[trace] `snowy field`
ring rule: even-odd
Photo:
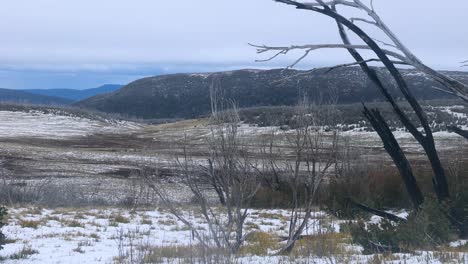
[[[122,133],[134,131],[141,127],[135,123],[129,122],[109,122],[93,120],[86,118],[68,115],[59,115],[51,113],[45,113],[38,111],[21,112],[11,111],[0,111],[0,138],[24,137],[43,138],[48,138],[52,139],[83,136],[99,133]]]
[[[186,261],[171,257],[165,251],[177,248],[189,248],[195,244],[190,231],[165,210],[159,209],[132,211],[114,208],[51,209],[29,208],[10,208],[8,224],[3,230],[10,241],[0,253],[6,263],[131,263],[129,253],[132,252],[135,264],[139,253],[144,254],[143,250],[153,249],[161,254],[157,259],[163,263],[178,263]],[[417,252],[413,254],[375,255],[360,255],[360,247],[348,243],[345,235],[340,235],[340,221],[328,216],[324,212],[316,211],[305,234],[318,239],[336,239],[335,243],[340,249],[338,255],[317,256],[313,255],[275,256],[274,252],[283,242],[277,240],[269,245],[266,254],[242,253],[235,257],[235,263],[404,263],[468,263],[468,253],[458,253],[457,247],[465,246],[466,241],[455,241],[452,245],[452,252]],[[247,232],[257,233],[262,232],[274,238],[286,235],[288,215],[287,210],[251,210],[247,223]],[[201,232],[207,228],[204,222],[194,208],[188,207],[183,209],[188,219],[195,223]],[[247,246],[260,242],[248,239]],[[371,221],[376,222],[375,216]]]
[[[203,162],[207,148],[206,139],[211,133],[207,120],[188,120],[170,124],[156,125],[81,117],[68,114],[53,114],[36,111],[22,112],[0,111],[0,162],[2,166],[2,176],[20,186],[29,186],[30,182],[51,184],[58,191],[67,192],[69,187],[83,196],[104,199],[114,205],[136,194],[148,197],[148,186],[142,186],[132,173],[141,168],[167,168],[181,152],[182,140],[187,139],[190,149],[196,151],[196,159]],[[116,207],[99,207],[91,208],[43,209],[28,207],[9,208],[8,223],[4,230],[10,242],[0,253],[6,263],[132,263],[128,259],[129,252],[142,253],[140,248],[153,249],[159,254],[157,262],[184,263],[188,261],[170,258],[170,251],[179,248],[184,251],[195,243],[186,227],[163,209],[140,210],[132,211]],[[288,217],[288,212],[284,210],[252,210],[247,221],[247,231],[263,232],[272,236],[275,242],[267,245],[268,249],[264,254],[242,253],[230,262],[241,263],[446,263],[468,263],[466,251],[466,241],[454,241],[451,248],[445,248],[438,252],[417,252],[413,254],[373,255],[362,255],[359,248],[349,242],[349,235],[340,233],[340,221],[322,212],[316,212],[306,234],[315,238],[325,239],[324,243],[331,240],[337,245],[337,250],[325,256],[313,253],[285,257],[273,255],[281,243],[275,239],[286,234]],[[377,164],[388,158],[376,133],[355,130],[340,133],[343,138],[348,138],[355,155],[366,156],[366,161]],[[258,153],[268,137],[273,133],[284,137],[276,143],[283,144],[293,131],[285,131],[277,127],[260,127],[242,124],[237,129],[250,151]],[[442,156],[457,152],[459,158],[467,159],[468,142],[453,133],[437,132],[435,138]],[[395,135],[411,159],[424,159],[421,149],[408,132],[398,131]],[[181,189],[177,179],[169,176],[163,182],[174,199],[188,204],[192,197],[187,189]],[[192,207],[188,206],[183,210],[202,230],[206,230],[205,224]],[[447,107],[444,111],[460,118],[467,117]],[[258,241],[249,241],[246,245],[255,246]],[[370,222],[378,222],[378,218],[373,217]]]

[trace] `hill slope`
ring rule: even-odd
[[[64,98],[56,97],[44,95],[40,95],[27,92],[19,90],[5,89],[0,89],[0,102],[18,103],[27,104],[55,105],[66,105],[71,103],[74,101]]]
[[[378,89],[369,82],[365,74],[357,67],[335,69],[331,72],[326,73],[326,69],[320,69],[310,72],[277,69],[273,70],[241,70],[225,72],[200,74],[174,74],[140,79],[112,93],[96,96],[79,102],[74,105],[82,107],[143,118],[184,118],[195,117],[208,113],[210,109],[210,86],[215,82],[220,84],[220,92],[225,98],[234,100],[241,107],[280,105],[294,105],[305,93],[313,100],[329,101],[332,97],[338,98],[338,103],[348,103],[378,101],[383,99]],[[423,75],[411,70],[402,70],[411,88],[418,97],[426,100],[433,99],[452,98],[451,96],[430,87],[439,85]],[[379,73],[390,88],[391,92],[397,97],[402,97],[390,80],[389,76],[382,69]],[[451,72],[450,75],[468,83],[468,73],[460,72]]]
[[[43,95],[50,96],[65,98],[70,100],[77,101],[85,99],[100,94],[112,92],[116,90],[121,88],[123,85],[108,84],[95,88],[87,89],[83,90],[67,89],[33,89],[23,90],[30,93]]]

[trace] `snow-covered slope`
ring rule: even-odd
[[[13,111],[0,111],[0,138],[22,137],[33,138],[48,138],[52,139],[85,136],[92,134],[103,133],[124,133],[141,128],[137,123],[110,120],[105,120],[101,121],[77,116],[53,113],[46,113],[38,111],[19,112]]]

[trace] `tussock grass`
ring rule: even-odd
[[[261,256],[263,255],[267,255],[269,250],[277,249],[278,245],[279,239],[271,234],[265,232],[257,231],[258,232],[253,232],[249,234],[246,240],[247,243],[241,248],[240,253],[242,255],[257,255]]]
[[[84,224],[79,221],[75,220],[68,220],[66,221],[62,221],[62,224],[69,227],[78,228],[84,228]]]
[[[36,220],[28,220],[20,219],[19,221],[19,225],[23,228],[30,228],[37,229],[42,223],[43,225],[42,221]]]
[[[15,253],[9,256],[9,258],[13,260],[17,260],[26,259],[30,257],[31,255],[38,254],[39,252],[31,247],[32,246],[24,245],[22,249]]]
[[[351,237],[349,234],[339,233],[324,233],[320,234],[306,236],[297,242],[293,250],[292,254],[298,256],[313,256],[324,257],[328,256],[350,254],[355,252],[349,252],[345,245],[351,242]]]
[[[111,221],[115,223],[121,223],[126,224],[130,223],[130,219],[129,218],[124,216],[120,214],[117,215],[113,217],[112,217]]]

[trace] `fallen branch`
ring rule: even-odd
[[[390,213],[388,213],[384,211],[372,208],[357,202],[351,199],[348,199],[349,202],[353,205],[360,209],[370,213],[374,215],[379,216],[383,218],[387,219],[391,221],[399,223],[404,222],[407,220],[405,219]]]

